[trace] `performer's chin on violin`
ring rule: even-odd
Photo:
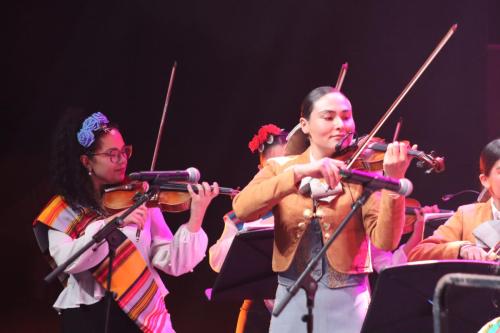
[[[345,161],[353,154],[344,148],[350,147],[353,140],[353,133],[355,133],[355,125],[350,102],[340,91],[332,89],[332,92],[324,96],[316,102],[315,111],[301,117],[300,122],[301,130],[311,141],[310,152],[313,159],[310,163],[303,165],[295,165],[294,170],[295,180],[298,181],[305,177],[324,178],[326,182],[331,188],[335,188],[340,181],[339,168],[346,168]],[[408,154],[409,146],[405,143],[393,142],[388,144],[383,160],[383,169],[386,176],[393,178],[403,178],[406,170],[412,158]],[[414,145],[412,149],[416,149],[418,145]],[[343,155],[339,155],[343,151],[347,152]]]

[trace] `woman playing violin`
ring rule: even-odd
[[[273,270],[278,272],[278,285],[275,301],[280,302],[289,286],[297,279],[311,257],[318,252],[323,242],[327,240],[350,209],[354,201],[362,192],[362,186],[340,183],[339,168],[344,167],[343,156],[332,158],[342,145],[350,143],[355,124],[350,101],[336,89],[331,87],[319,87],[309,93],[302,104],[300,122],[302,130],[309,138],[309,148],[299,155],[272,159],[234,199],[233,207],[237,217],[245,221],[255,220],[272,210],[275,218],[275,236],[273,258]],[[327,252],[323,259],[312,272],[312,276],[318,283],[313,313],[315,332],[359,332],[368,306],[369,298],[367,275],[371,270],[369,251],[369,239],[380,249],[393,250],[399,242],[404,224],[404,198],[384,190],[372,194],[360,213],[355,215]],[[306,324],[300,319],[307,311],[304,291],[300,289],[278,317],[272,317],[271,332],[306,332]],[[388,145],[383,164],[386,175],[395,178],[403,178],[410,162],[406,145],[395,142]],[[300,188],[312,178],[324,182],[332,189],[339,189],[337,194],[318,200],[315,216],[310,214],[313,207],[313,200],[299,192]]]
[[[123,241],[116,250],[113,269],[111,289],[114,294],[108,328],[108,332],[174,332],[164,301],[167,291],[157,270],[176,276],[189,272],[203,259],[207,246],[207,237],[201,226],[207,206],[218,193],[218,186],[214,183],[212,188],[204,182],[195,194],[188,186],[192,199],[191,214],[188,222],[180,227],[174,236],[167,226],[160,210],[142,205],[125,218],[122,225],[118,229]],[[61,264],[84,245],[117,214],[111,216],[102,205],[103,187],[124,181],[128,161],[132,152],[132,147],[125,144],[122,135],[116,126],[110,123],[104,114],[99,112],[83,116],[70,112],[62,119],[54,142],[52,163],[53,178],[56,194],[35,221],[35,225],[47,226],[49,255],[56,264]],[[102,242],[85,252],[65,270],[67,277],[65,287],[54,304],[54,308],[61,313],[62,332],[104,332],[106,309],[105,294],[109,252],[108,242]],[[137,229],[143,230],[136,240]]]
[[[459,207],[456,213],[444,224],[437,229],[432,236],[425,239],[410,252],[409,261],[440,259],[496,260],[497,261],[500,244],[500,237],[490,237],[494,235],[500,235],[500,198],[500,138],[489,142],[481,152],[479,165],[480,173],[479,178],[483,186],[489,193],[490,199],[485,202],[480,202]]]

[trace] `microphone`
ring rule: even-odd
[[[175,181],[179,181],[191,183],[197,183],[200,178],[200,174],[199,170],[193,167],[191,167],[185,170],[161,171],[146,171],[136,172],[129,174],[129,179],[133,180],[144,181],[150,182],[154,184]]]
[[[413,185],[410,180],[405,178],[399,179],[392,178],[381,175],[377,173],[372,173],[355,170],[340,169],[340,174],[342,178],[345,182],[359,184],[369,187],[372,189],[377,190],[385,189],[399,194],[405,196],[407,196],[411,194],[413,190]]]
[[[374,190],[378,190],[385,189],[399,194],[405,196],[407,196],[411,194],[413,190],[413,185],[410,180],[405,178],[401,179],[396,179],[384,176],[377,173],[370,173],[357,170],[339,169],[340,175],[343,181],[349,183],[360,184],[366,187],[368,187]],[[315,193],[313,192],[309,183],[298,190],[303,195],[310,195],[314,198],[317,199],[329,196],[338,193],[334,190],[330,190],[325,193]]]
[[[200,174],[199,170],[193,167],[191,167],[185,170],[163,171],[144,171],[131,173],[129,176],[130,181],[131,180],[146,181],[152,184],[159,184],[168,182],[173,181],[181,181],[191,183],[197,183],[200,178]],[[136,235],[136,241],[138,242],[140,238],[141,230],[137,228]]]
[[[467,189],[455,193],[447,194],[443,195],[441,198],[442,201],[446,202],[452,199],[457,196],[459,196],[465,193],[473,193],[477,195],[479,195],[481,194],[477,191],[469,189]],[[479,199],[478,197],[478,201],[479,203]]]

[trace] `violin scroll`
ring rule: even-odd
[[[422,168],[429,168],[424,173],[429,174],[433,172],[440,173],[444,171],[445,170],[445,166],[444,157],[438,157],[434,151],[431,151],[430,154],[426,154],[423,152],[419,152],[422,154],[416,155],[417,160],[418,158],[417,167]]]
[[[440,173],[445,170],[445,166],[444,157],[438,157],[434,151],[432,151],[428,154],[422,151],[410,149],[408,151],[408,155],[413,156],[418,160],[417,167],[422,168],[428,168],[424,173],[429,174],[433,172]],[[369,144],[367,148],[384,153],[387,149],[387,144],[380,142],[376,142]]]
[[[383,169],[383,163],[384,155],[387,150],[387,143],[385,143],[383,139],[376,137],[372,138],[366,146],[365,150],[359,155],[356,160],[352,161],[353,150],[357,149],[359,145],[364,145],[368,137],[364,136],[352,143],[354,147],[348,147],[343,150],[343,153],[349,155],[351,159],[348,160],[347,164],[349,164],[355,169],[365,170],[371,172],[379,171]],[[413,156],[418,160],[417,165],[418,168],[426,168],[425,174],[429,174],[433,172],[440,173],[445,170],[445,166],[444,157],[440,157],[436,156],[435,152],[426,153],[422,151],[412,149],[408,149],[407,155]],[[408,141],[402,141],[409,143]]]

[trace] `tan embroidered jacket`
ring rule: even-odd
[[[278,272],[285,271],[291,263],[302,235],[310,222],[309,218],[304,217],[304,209],[312,209],[312,199],[301,195],[298,191],[298,186],[295,182],[292,166],[297,164],[308,163],[310,154],[309,149],[300,155],[274,158],[269,160],[267,164],[235,198],[233,202],[233,208],[238,218],[244,221],[256,220],[272,209],[275,220],[275,237],[273,255],[273,270]],[[383,190],[372,194],[365,205],[353,218],[328,250],[327,255],[328,262],[338,272],[353,274],[371,272],[371,265],[368,238],[379,248],[385,250],[393,250],[399,243],[404,223],[404,198]],[[318,210],[324,215],[320,222],[324,241],[328,238],[349,212],[352,204],[361,195],[362,185],[344,184],[344,192],[329,203],[322,202]]]

